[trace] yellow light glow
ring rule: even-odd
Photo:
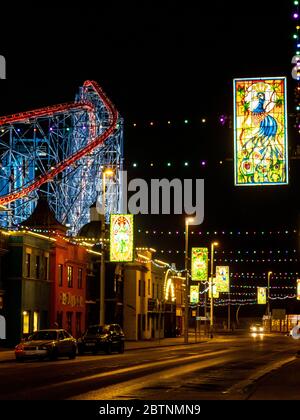
[[[159,264],[162,264],[164,266],[169,266],[169,264],[163,261],[156,259],[154,261]]]
[[[150,261],[150,258],[147,257],[141,254],[138,254],[138,257],[141,258],[146,259],[144,260]]]
[[[104,173],[106,176],[110,176],[114,175],[114,171],[110,169],[106,169],[104,172]]]
[[[87,249],[86,251],[89,253],[101,256],[103,254],[101,252],[97,252],[92,250]]]
[[[194,218],[186,218],[186,224],[190,224],[194,222]]]

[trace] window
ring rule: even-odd
[[[80,312],[76,312],[76,337],[80,337],[81,335],[81,325],[82,313]]]
[[[78,289],[82,289],[83,285],[83,272],[82,268],[79,268],[78,271]]]
[[[148,296],[150,296],[151,292],[151,279],[148,279]]]
[[[45,280],[48,280],[49,279],[49,275],[48,262],[49,258],[47,256],[45,257],[44,258],[44,266]]]
[[[138,296],[141,296],[141,280],[139,280],[138,287]]]
[[[39,312],[35,311],[34,310],[33,317],[33,331],[37,331],[39,328]]]
[[[58,266],[58,286],[61,287],[63,286],[63,266],[64,265],[60,264]]]
[[[38,279],[40,278],[40,256],[36,256],[35,274],[35,278]]]
[[[63,333],[65,339],[68,339],[72,337],[68,332],[64,330]]]
[[[142,330],[145,331],[146,327],[146,315],[144,314],[142,314],[142,321],[141,319],[142,325]]]
[[[26,277],[30,277],[31,265],[31,255],[28,253],[26,253],[26,258],[25,262],[26,266]]]
[[[155,286],[153,281],[152,286],[152,298],[156,297],[155,296]]]
[[[58,338],[60,340],[64,340],[65,338],[63,331],[59,331]]]
[[[61,328],[62,328],[63,322],[63,313],[62,311],[58,311],[57,314],[57,318],[56,316],[58,327]]]
[[[67,328],[66,328],[69,333],[72,334],[72,324],[73,312],[68,312],[66,313],[67,317]]]
[[[28,334],[29,332],[30,313],[27,311],[23,311],[23,334]]]
[[[146,283],[144,279],[143,282],[143,289],[142,296],[145,297],[145,295]]]
[[[73,286],[73,268],[72,266],[68,266],[67,269],[67,283],[69,288],[72,288]]]

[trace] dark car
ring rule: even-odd
[[[66,356],[73,360],[76,356],[77,348],[77,342],[65,329],[43,329],[35,332],[15,347],[15,356],[17,361],[22,361],[26,358],[49,358],[53,360],[60,356]]]
[[[104,351],[108,354],[110,354],[114,351],[118,351],[120,353],[124,353],[124,345],[125,339],[124,334],[119,324],[107,324],[105,325],[93,325],[89,327],[82,337],[78,339],[78,350],[79,354],[83,354],[86,352],[93,352],[94,354],[100,351]]]

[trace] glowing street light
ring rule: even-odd
[[[114,171],[110,168],[107,168],[102,171],[102,205],[103,219],[103,223],[101,223],[101,232],[102,248],[101,257],[100,280],[100,314],[99,321],[100,325],[104,325],[105,321],[105,243],[104,239],[105,239],[106,205],[106,178],[110,177],[114,175]]]
[[[210,290],[211,294],[210,299],[210,320],[211,338],[213,335],[213,329],[214,325],[213,320],[213,271],[214,251],[214,247],[219,245],[218,242],[212,242],[211,245],[211,264],[210,283]]]
[[[184,343],[188,345],[188,341],[189,315],[189,301],[188,297],[189,291],[189,287],[188,266],[188,233],[189,229],[188,228],[189,224],[193,223],[194,219],[192,218],[186,218],[185,221],[185,272],[186,276],[185,289],[185,317],[184,322],[185,320],[184,337]]]

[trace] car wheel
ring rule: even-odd
[[[119,353],[124,353],[124,349],[125,347],[123,342],[121,342],[119,348]]]
[[[108,343],[106,348],[106,352],[107,354],[111,354],[112,352],[112,347],[111,343]]]

